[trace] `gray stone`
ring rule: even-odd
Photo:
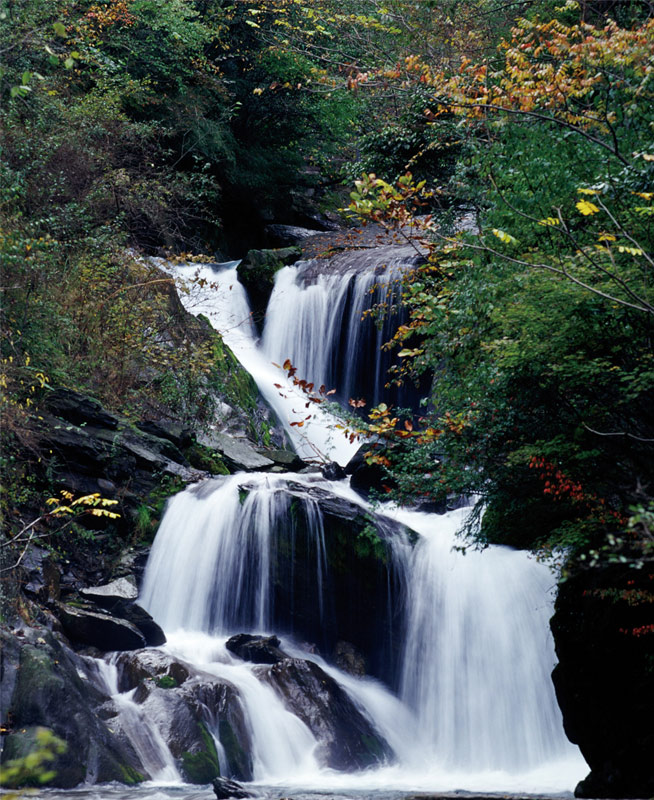
[[[272,460],[261,455],[247,441],[234,439],[224,434],[212,432],[198,435],[198,442],[206,447],[216,450],[234,467],[239,470],[252,471],[266,470],[275,465]]]
[[[81,590],[81,594],[86,597],[97,602],[103,599],[118,600],[118,599],[132,601],[138,597],[138,591],[135,580],[129,577],[121,577],[106,585],[86,588]]]

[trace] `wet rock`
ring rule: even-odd
[[[48,785],[70,788],[84,781],[135,783],[146,779],[139,766],[139,759],[130,744],[115,736],[95,712],[109,699],[88,680],[85,663],[51,633],[45,630],[26,629],[19,645],[2,640],[2,651],[10,654],[13,663],[18,655],[10,702],[5,702],[4,690],[1,710],[3,726],[7,732],[1,762],[20,757],[33,750],[37,727],[48,728],[67,745],[66,751],[47,766],[55,773]]]
[[[266,637],[242,633],[230,638],[226,643],[227,649],[234,653],[244,660],[259,664],[274,664],[288,658],[288,655],[283,652],[280,648],[280,641],[278,637],[274,636]]]
[[[365,658],[357,648],[349,642],[339,641],[336,645],[334,652],[334,660],[336,665],[345,672],[357,677],[363,677],[366,673],[366,667]]]
[[[347,771],[362,769],[387,762],[393,756],[390,747],[358,709],[341,687],[314,662],[297,659],[288,659],[271,666],[264,676],[284,701],[285,705],[307,725],[319,742],[317,756],[326,767]]]
[[[178,768],[188,782],[203,784],[209,782],[220,773],[217,753],[211,731],[217,733],[223,747],[230,776],[245,780],[252,780],[251,745],[237,691],[233,685],[199,671],[179,687],[164,688],[155,684],[141,685],[134,696],[135,701],[140,703],[148,717],[158,728],[177,762]]]
[[[142,632],[134,625],[126,620],[98,610],[63,604],[59,604],[57,613],[67,637],[76,643],[95,647],[102,651],[134,650],[146,647],[146,639]]]
[[[280,247],[287,247],[297,245],[301,243],[306,239],[312,236],[318,235],[321,231],[290,225],[272,224],[265,227],[265,232],[271,242]]]
[[[238,800],[254,796],[242,787],[239,783],[221,777],[217,777],[212,782],[212,788],[218,800],[228,800],[228,798],[235,798]]]
[[[199,443],[211,449],[217,450],[221,455],[226,463],[236,471],[259,471],[268,469],[275,464],[272,460],[261,455],[247,441],[234,439],[224,434],[213,432],[200,434],[197,439]]]
[[[387,487],[392,486],[392,482],[381,465],[374,463],[368,465],[363,454],[370,451],[370,444],[363,444],[345,467],[345,473],[351,476],[350,486],[362,496],[368,498],[374,493],[381,495],[385,494]]]
[[[276,449],[274,450],[266,450],[263,454],[274,462],[277,466],[281,467],[286,471],[299,471],[305,467],[305,462],[296,454],[290,450],[280,449]]]
[[[346,477],[346,473],[342,466],[336,462],[330,462],[322,468],[322,473],[325,479],[332,481],[342,480]]]
[[[137,687],[145,680],[156,680],[164,676],[170,677],[176,686],[183,684],[189,677],[192,668],[178,661],[168,654],[159,650],[146,649],[121,653],[115,661],[119,672],[118,687],[120,692],[125,692]]]

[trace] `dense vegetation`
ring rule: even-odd
[[[167,330],[168,279],[138,253],[218,252],[228,258],[268,221],[298,221],[308,208],[297,196],[347,183],[359,178],[352,205],[357,214],[391,225],[407,222],[412,212],[438,211],[439,225],[423,216],[419,233],[429,261],[405,291],[413,318],[396,337],[406,367],[399,380],[434,373],[434,392],[416,429],[396,409],[374,409],[369,426],[386,444],[373,455],[389,470],[402,497],[476,493],[486,506],[480,538],[530,547],[572,546],[581,554],[606,548],[617,558],[651,544],[653,439],[652,230],[653,25],[643,4],[526,3],[496,8],[492,2],[332,2],[324,0],[225,3],[215,0],[14,0],[1,5],[1,99],[2,404],[8,440],[4,466],[27,445],[30,410],[49,384],[80,387],[128,413],[154,409],[171,417],[209,416],[200,390],[207,375],[229,382],[228,355],[216,344],[188,340]],[[473,211],[480,233],[458,235],[442,224],[445,208]]]

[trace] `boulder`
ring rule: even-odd
[[[234,798],[239,799],[253,797],[251,793],[246,790],[237,782],[220,777],[212,780],[212,788],[218,800],[228,800],[228,798]]]
[[[358,770],[385,763],[392,758],[392,752],[388,744],[377,732],[341,687],[314,662],[298,659],[287,659],[272,666],[262,674],[283,700],[286,706],[304,722],[319,742],[317,756],[324,766],[343,771]]]
[[[120,653],[116,660],[118,671],[118,688],[120,692],[126,692],[136,688],[145,680],[157,681],[166,675],[170,679],[175,687],[184,683],[189,677],[192,668],[160,650],[146,649]]]
[[[133,698],[157,727],[177,762],[178,768],[188,782],[201,784],[208,783],[221,772],[212,732],[217,734],[223,748],[229,776],[244,780],[252,780],[251,744],[237,689],[232,684],[197,670],[180,686],[167,686],[163,681],[142,683]]]
[[[289,657],[280,648],[280,641],[278,637],[272,636],[267,637],[242,633],[230,638],[226,643],[227,649],[246,661],[258,664],[274,664]]]
[[[382,495],[386,493],[386,487],[392,486],[392,482],[383,467],[378,464],[368,464],[365,459],[364,454],[372,449],[370,444],[363,444],[357,451],[345,467],[345,473],[351,476],[350,481],[350,486],[365,498],[369,498],[372,493]]]
[[[295,453],[289,450],[284,449],[265,450],[261,454],[272,460],[278,466],[289,472],[298,472],[306,466],[305,462]]]
[[[81,607],[60,603],[57,607],[57,613],[65,632],[69,639],[79,644],[95,647],[102,651],[112,651],[140,649],[146,646],[146,639],[142,632],[131,622],[101,611],[97,608]]]

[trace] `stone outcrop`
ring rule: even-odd
[[[2,693],[5,734],[2,763],[20,757],[31,749],[38,727],[50,730],[66,744],[66,751],[56,757],[50,766],[55,773],[54,785],[65,789],[85,781],[135,783],[147,779],[140,769],[140,761],[128,740],[114,734],[107,723],[95,711],[109,699],[89,680],[86,664],[47,629],[26,629],[18,633],[2,633]]]
[[[566,732],[571,741],[578,745],[591,769],[589,776],[578,785],[575,791],[576,796],[591,798],[644,798],[654,796],[654,772],[651,767],[654,748],[654,666],[652,662],[652,639],[654,635],[654,576],[651,568],[633,569],[619,564],[606,567],[586,570],[568,578],[560,587],[551,624],[559,662],[554,671],[553,678]]]

